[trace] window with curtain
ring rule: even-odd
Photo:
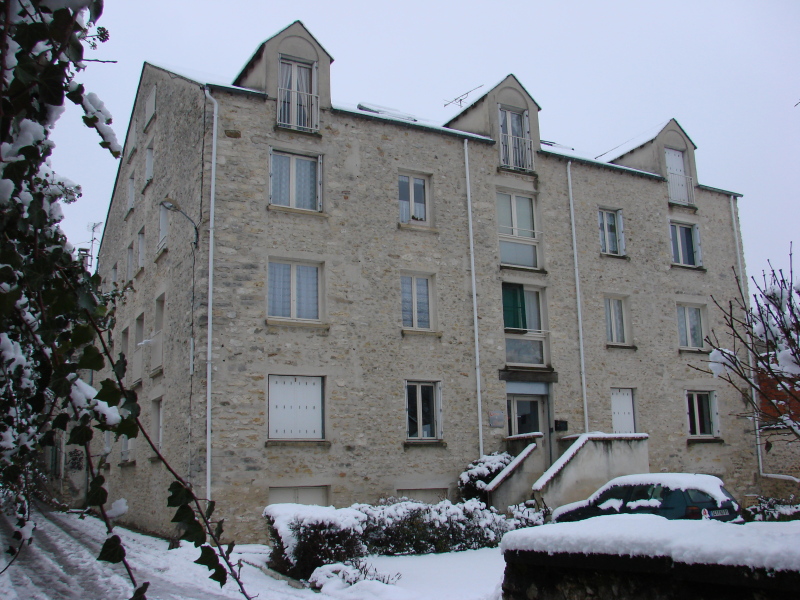
[[[700,349],[704,347],[704,340],[702,311],[701,307],[677,304],[677,315],[679,335],[679,343],[681,347],[686,348]]]
[[[401,300],[403,327],[410,328],[428,329],[432,328],[431,293],[431,278],[422,276],[401,276]]]
[[[319,320],[319,267],[301,263],[270,261],[268,269],[268,316],[288,319],[309,320]]]
[[[400,219],[400,223],[427,224],[428,219],[427,200],[427,195],[426,191],[427,183],[425,178],[417,176],[407,175],[400,174],[398,178],[398,192]]]
[[[439,391],[437,382],[419,382],[407,381],[406,386],[407,428],[407,438],[412,439],[436,439],[440,437],[439,416]]]
[[[319,197],[319,175],[320,157],[312,157],[271,151],[271,160],[270,183],[271,187],[270,204],[314,211],[321,211],[321,203]]]
[[[672,263],[687,266],[700,266],[699,247],[699,231],[695,225],[675,223],[670,223],[672,254]]]
[[[610,344],[626,344],[626,334],[625,329],[626,325],[625,308],[624,300],[622,298],[606,297],[604,299],[606,323],[607,342]]]
[[[498,227],[501,264],[535,268],[539,268],[538,246],[539,242],[535,228],[534,201],[532,197],[507,193],[497,193],[496,201],[497,205]]]
[[[526,111],[514,110],[500,107],[499,113],[501,164],[506,167],[524,170],[533,170],[533,158],[532,147],[528,127]]]
[[[308,131],[315,131],[319,128],[317,120],[318,102],[314,87],[314,65],[283,58],[280,64],[280,71],[278,96],[278,125]]]
[[[717,416],[714,404],[713,393],[701,391],[688,391],[686,395],[688,407],[689,433],[690,436],[713,436],[718,435],[718,425],[716,421]]]
[[[509,364],[532,365],[545,365],[548,359],[547,354],[547,333],[543,327],[542,294],[540,290],[513,283],[502,283],[503,310],[506,347],[506,360]]]
[[[601,253],[616,255],[625,255],[622,227],[622,211],[614,210],[600,209],[598,213],[598,220],[600,240]]]

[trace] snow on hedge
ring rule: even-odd
[[[501,551],[535,551],[553,553],[603,554],[626,556],[668,557],[677,562],[689,564],[716,564],[742,566],[772,570],[798,570],[800,566],[800,522],[780,523],[753,522],[742,525],[711,520],[668,520],[657,515],[636,514],[597,517],[574,523],[557,523],[534,528],[516,530],[505,535],[501,543]]]

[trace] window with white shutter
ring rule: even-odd
[[[268,387],[269,415],[269,439],[324,439],[323,388],[323,377],[270,375]]]

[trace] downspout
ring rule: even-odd
[[[753,419],[755,431],[756,451],[759,474],[762,477],[790,481],[800,484],[800,479],[788,475],[764,473],[760,429],[760,422],[758,410],[758,399],[756,387],[750,385],[751,402],[753,407]],[[739,230],[737,223],[735,205],[735,196],[730,194],[730,207],[736,252],[737,266],[737,272],[742,286],[747,287],[747,279],[743,267],[739,236]],[[752,375],[754,364],[752,352],[748,352],[748,366]],[[749,301],[749,293],[745,292],[745,298]]]
[[[574,264],[574,272],[576,287],[577,315],[578,321],[579,348],[582,396],[584,417],[584,432],[589,433],[589,422],[585,365],[584,340],[583,334],[582,305],[580,286],[580,279],[576,235],[576,229],[574,211],[574,203],[572,186],[571,169],[572,161],[568,161],[567,166],[568,192],[569,197],[570,219],[572,238],[572,244]]]
[[[482,399],[481,376],[479,348],[479,338],[476,281],[475,270],[475,260],[473,230],[472,209],[469,164],[468,141],[465,137],[464,142],[464,149],[465,171],[468,217],[469,243],[471,278],[475,358],[475,369],[477,396],[478,429],[479,439],[479,456],[484,456],[482,410]]]
[[[208,310],[206,364],[206,499],[210,501],[212,497],[211,493],[212,423],[212,357],[213,325],[213,275],[215,216],[216,170],[217,138],[218,114],[218,102],[210,95],[208,86],[204,86],[205,96],[214,104],[213,117],[211,171],[209,217],[209,256],[208,279]]]

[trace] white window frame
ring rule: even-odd
[[[701,305],[678,302],[676,305],[676,319],[678,326],[678,334],[679,346],[681,349],[700,350],[705,348],[706,326],[706,322],[705,307]],[[700,321],[700,340],[692,339],[691,330],[691,320],[690,311],[696,311],[696,314]],[[686,340],[681,338],[682,325],[686,335]],[[683,318],[681,315],[681,309],[683,309]],[[681,324],[681,319],[683,319],[683,323]]]
[[[442,421],[441,384],[439,381],[426,380],[405,380],[404,385],[406,424],[406,435],[408,440],[413,441],[432,441],[441,440],[443,436]],[[419,417],[422,413],[422,386],[432,386],[433,390],[433,419],[434,419],[432,435],[423,435],[422,428],[419,427]],[[416,390],[416,400],[414,403],[414,409],[417,415],[417,431],[415,435],[411,435],[411,429],[410,425],[411,419],[411,402],[409,398],[409,387],[414,387]]]
[[[407,329],[431,330],[435,329],[435,309],[434,276],[429,274],[420,274],[408,272],[401,273],[401,310],[402,328]],[[428,325],[420,324],[419,290],[420,280],[425,281],[427,285]],[[407,322],[404,307],[404,280],[410,280],[411,286],[411,323]]]
[[[150,437],[157,450],[161,451],[163,447],[163,397],[159,397],[151,402],[151,426]]]
[[[541,232],[536,229],[539,221],[537,210],[537,201],[535,195],[503,190],[497,190],[496,195],[496,207],[498,218],[498,228],[500,264],[533,269],[543,269],[542,246],[540,242]],[[531,246],[533,250],[533,266],[516,262],[503,260],[503,244]],[[533,229],[527,229],[520,227],[518,211],[518,199],[531,201],[531,212]],[[500,225],[500,215],[499,210],[500,196],[510,197],[511,226]],[[531,236],[521,234],[527,231]]]
[[[137,235],[137,267],[139,271],[145,267],[146,255],[146,250],[145,227],[142,227],[139,231]]]
[[[268,439],[275,440],[320,440],[325,439],[325,378],[320,376],[303,376],[270,374],[268,378]],[[299,408],[304,408],[307,414],[313,414],[318,409],[319,420],[311,425],[313,435],[292,435],[293,431],[288,433],[281,429],[279,416],[282,412],[290,416],[290,423],[293,429],[298,426],[298,422],[291,418],[293,414],[298,414]],[[286,381],[299,385],[303,383],[319,387],[319,398],[314,397],[310,404],[301,405],[308,402],[294,395],[289,399],[300,404],[286,406],[286,400],[279,397],[276,390]]]
[[[530,122],[528,110],[498,104],[498,129],[500,162],[503,167],[531,172],[534,168],[534,156],[530,130]],[[522,118],[523,136],[513,136],[510,114],[520,115]],[[505,121],[506,129],[509,133],[503,135],[503,121]]]
[[[121,445],[120,450],[120,458],[121,462],[129,462],[134,460],[134,444],[135,440],[125,435],[121,435],[120,438]]]
[[[319,97],[317,89],[318,83],[318,63],[281,55],[279,60],[278,73],[278,86],[277,112],[276,119],[279,127],[315,132],[319,130]],[[311,70],[310,83],[311,88],[309,92],[302,92],[297,89],[298,79],[297,75],[298,67],[308,68]],[[283,65],[290,65],[292,70],[291,84],[289,88],[281,88]],[[304,109],[308,114],[306,122],[300,124],[300,114],[298,110],[302,103],[305,103]],[[288,119],[284,118],[284,107],[288,107]]]
[[[288,260],[275,257],[269,259],[268,264],[267,315],[269,319],[314,322],[319,322],[322,320],[323,308],[323,264],[317,263]],[[298,267],[311,267],[316,268],[317,278],[317,289],[316,308],[317,316],[314,318],[298,317],[298,292],[297,271]],[[273,310],[271,298],[273,293],[275,293],[269,283],[269,269],[272,264],[290,265],[290,296],[289,300],[290,306],[290,315],[285,315],[273,314]]]
[[[270,146],[269,151],[269,201],[270,205],[283,207],[312,212],[322,212],[323,208],[323,187],[322,183],[323,179],[323,155],[308,155],[289,152],[275,149]],[[296,166],[297,160],[315,161],[316,165],[315,208],[311,209],[298,207],[297,205]],[[289,204],[280,204],[276,202],[274,181],[275,173],[274,162],[275,156],[282,156],[290,158],[289,183]]]
[[[150,368],[152,372],[163,367],[163,358],[164,356],[163,349],[165,337],[163,333],[165,327],[166,311],[165,293],[161,293],[155,300],[153,324],[153,332],[151,337],[150,352]]]
[[[134,277],[135,264],[134,245],[132,241],[127,248],[126,257],[126,281],[130,281]]]
[[[146,101],[145,108],[145,120],[144,129],[148,128],[151,122],[156,115],[156,99],[157,87],[158,86],[154,85],[148,96]]]
[[[699,228],[697,224],[674,221],[670,221],[670,255],[673,264],[690,267],[702,267],[702,252],[700,238]],[[684,247],[684,238],[681,234],[681,229],[690,229],[693,248],[693,257],[688,257],[688,248]],[[690,263],[690,258],[695,262]],[[678,256],[675,255],[677,249]]]
[[[721,434],[719,419],[716,392],[709,390],[686,390],[684,395],[686,403],[687,417],[687,431],[690,438],[719,438]],[[699,405],[700,395],[705,395],[707,400],[708,421],[709,431],[703,431],[702,422]],[[693,421],[695,426],[695,431],[691,430]]]
[[[160,250],[166,246],[167,238],[169,231],[170,212],[163,204],[159,204],[159,237],[157,249]]]
[[[426,226],[430,225],[431,219],[430,207],[431,189],[429,176],[411,172],[402,171],[398,173],[398,199],[399,221],[400,223]],[[404,213],[400,196],[400,177],[408,178],[409,195],[408,206],[408,218]],[[422,203],[424,216],[420,217],[417,210],[416,181],[421,181],[423,186],[422,193],[424,197]]]
[[[626,254],[622,209],[600,208],[598,211],[598,224],[600,240],[601,253],[616,256],[625,256]],[[613,236],[616,239],[617,252],[610,251],[609,240],[613,237],[609,230],[608,219],[608,214],[614,214],[616,223],[616,231]]]
[[[129,129],[128,140],[128,158],[130,159],[137,150],[137,127],[138,123],[136,119],[132,119]]]
[[[631,345],[629,334],[630,324],[629,314],[627,303],[627,298],[623,296],[607,295],[604,298],[605,323],[606,327],[606,343],[609,345]],[[621,328],[616,318],[620,313],[622,318]],[[620,308],[619,314],[615,310],[616,306]]]
[[[136,195],[135,182],[135,172],[132,172],[128,180],[127,189],[127,211],[133,210],[135,206]]]
[[[509,436],[524,435],[530,435],[536,433],[541,433],[546,427],[546,423],[542,423],[546,418],[544,408],[548,399],[548,395],[542,394],[512,393],[507,393],[507,401]],[[518,429],[518,401],[531,402],[536,402],[536,416],[539,426],[537,431],[525,432],[520,433]]]
[[[524,298],[528,297],[525,292],[538,294],[538,311],[540,328],[520,328],[508,326],[504,319],[505,342],[506,348],[506,364],[510,366],[529,366],[545,367],[550,364],[549,333],[547,326],[547,311],[546,292],[545,288],[509,281],[505,281],[502,285],[515,286],[521,286]],[[532,344],[540,343],[542,347],[542,362],[520,362],[509,360],[510,344]],[[527,301],[522,309],[527,313]]]
[[[152,141],[146,149],[145,154],[145,187],[153,180],[154,176],[154,149]]]

